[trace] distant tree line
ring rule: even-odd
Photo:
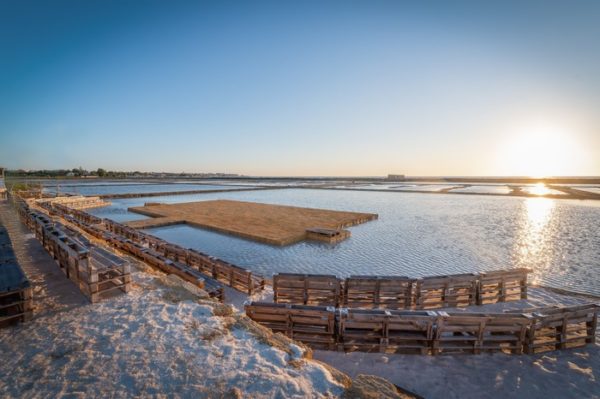
[[[66,169],[59,169],[49,170],[45,169],[41,170],[25,170],[21,169],[15,170],[6,170],[5,173],[7,177],[27,177],[50,178],[86,177],[98,177],[119,178],[134,175],[146,175],[145,173],[137,172],[108,171],[102,168],[98,168],[97,170],[89,171],[79,167],[80,168]]]
[[[23,178],[77,178],[88,177],[111,178],[152,177],[237,177],[237,174],[215,173],[161,173],[151,172],[129,171],[110,171],[103,168],[98,168],[97,170],[89,171],[81,167],[72,169],[36,170],[22,170],[24,169],[10,170],[6,169],[4,174],[8,177]]]

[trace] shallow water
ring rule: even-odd
[[[51,192],[56,192],[58,190],[63,193],[75,194],[92,196],[97,195],[133,193],[177,192],[182,191],[204,190],[229,189],[240,188],[239,186],[227,185],[190,184],[155,184],[131,183],[129,184],[98,184],[94,185],[90,184],[84,184],[59,186],[47,186],[46,189]]]
[[[195,248],[266,275],[279,272],[328,273],[342,277],[354,274],[387,274],[417,276],[472,272],[517,267],[528,267],[534,270],[533,281],[545,285],[600,295],[600,202],[551,199],[404,193],[293,189],[190,195],[152,198],[155,202],[182,202],[223,198],[331,209],[379,213],[379,220],[350,228],[353,237],[334,246],[319,243],[305,242],[286,247],[275,247],[184,225],[164,227],[150,230],[152,234],[183,246]],[[126,211],[127,207],[141,205],[150,199],[135,198],[113,201],[113,206],[92,210],[93,214],[121,221],[144,218]]]
[[[453,193],[465,192],[466,193],[482,193],[487,194],[485,193],[494,194],[509,194],[512,190],[507,186],[485,185],[479,186],[471,186],[452,190]]]

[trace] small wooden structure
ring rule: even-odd
[[[595,304],[587,304],[561,308],[552,308],[542,309],[525,315],[532,321],[527,332],[527,341],[525,347],[525,352],[529,354],[537,353],[552,350],[579,347],[594,343],[596,337],[597,319],[599,306]]]
[[[309,345],[316,348],[334,349],[336,341],[335,318],[335,309],[331,307],[325,307],[267,303],[256,303],[250,302],[245,304],[245,310],[247,315],[253,320],[271,329],[275,332],[279,332],[291,338]]]
[[[273,276],[274,303],[281,303],[332,306],[339,307],[341,296],[341,282],[333,275],[313,275],[284,273],[280,273]]]
[[[412,308],[414,302],[413,285],[416,280],[403,276],[351,276],[345,280],[343,301],[344,307],[353,308],[374,308],[397,309],[408,309]]]
[[[527,277],[531,270],[524,268],[514,269],[486,272],[479,273],[479,281],[477,299],[477,304],[480,305],[499,302],[504,302],[523,299],[527,299]]]
[[[415,305],[416,309],[431,309],[447,307],[460,307],[464,306],[475,305],[477,300],[478,275],[474,274],[459,274],[455,275],[426,277],[417,280],[416,287],[416,301]]]
[[[337,243],[346,239],[350,237],[351,234],[349,230],[335,229],[313,228],[306,230],[306,239],[324,242],[331,244]]]
[[[438,318],[436,322],[435,334],[432,346],[433,355],[444,353],[472,353],[477,354],[483,351],[506,351],[517,354],[521,354],[526,337],[526,333],[529,322],[527,318],[521,315],[498,313],[494,314],[476,313],[454,313],[438,312]]]
[[[67,277],[73,281],[92,303],[96,302],[108,293],[115,290],[128,292],[131,282],[130,263],[98,247],[92,245],[74,232],[53,221],[41,212],[29,209],[23,202],[20,206],[20,213],[26,223],[34,232],[36,237],[55,260]]]
[[[433,329],[437,313],[429,311],[416,312],[412,311],[403,311],[352,309],[340,309],[338,331],[338,350],[349,351],[359,350],[364,351],[369,351],[405,353],[412,353],[429,354],[433,337]]]

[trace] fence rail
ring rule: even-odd
[[[256,292],[264,289],[265,283],[264,277],[255,274],[248,270],[192,249],[186,249],[175,244],[170,243],[161,239],[105,218],[104,223],[108,231],[112,232],[127,238],[135,243],[152,249],[167,258],[195,269],[206,276],[221,282],[235,289],[251,295]]]
[[[75,283],[86,297],[93,303],[98,301],[109,292],[116,290],[128,292],[131,284],[130,263],[102,249],[92,245],[77,233],[54,221],[41,212],[30,209],[25,202],[20,202],[18,206],[21,217],[25,224],[30,228],[46,250],[54,259],[65,275]]]
[[[340,302],[341,287],[339,281],[336,276],[330,275],[285,274],[278,274],[273,277],[274,302],[279,303],[332,306],[337,307]]]
[[[274,303],[283,303],[327,306],[370,309],[413,309],[422,310],[476,305],[517,300],[527,298],[527,276],[532,270],[522,268],[488,272],[477,274],[464,274],[415,278],[400,276],[351,276],[343,280],[331,275],[319,275],[280,273],[273,276]]]
[[[222,301],[225,297],[222,287],[207,281],[199,271],[185,264],[183,259],[173,258],[173,249],[175,245],[170,246],[171,252],[164,253],[160,244],[169,244],[157,238],[148,235],[107,219],[101,219],[80,210],[70,208],[61,204],[48,203],[40,203],[49,213],[57,215],[76,225],[89,234],[97,238],[102,239],[112,246],[124,251],[128,252],[149,264],[167,273],[174,274],[198,287],[206,290],[210,296]],[[110,280],[116,278],[114,274],[104,273],[105,279]],[[105,253],[99,259],[110,258]]]
[[[249,302],[245,304],[246,315],[256,322],[311,346],[342,351],[373,351],[385,353],[402,353],[437,354],[496,352],[519,354],[578,347],[594,343],[599,305],[591,304],[560,308],[549,308],[532,315],[528,313],[476,313],[432,311],[420,311],[371,309],[356,309],[257,302]]]

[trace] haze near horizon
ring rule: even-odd
[[[338,175],[375,176],[397,173],[418,176],[571,176],[600,175],[600,17],[600,2],[589,1],[430,2],[408,5],[397,2],[261,2],[245,3],[149,2],[5,1],[0,9],[0,167],[32,169],[71,168],[187,172],[215,172],[278,176]]]

